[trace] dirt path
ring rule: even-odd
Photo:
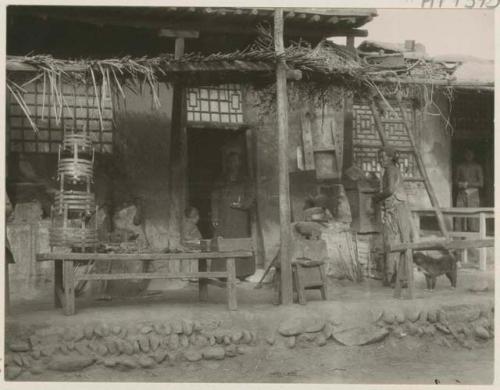
[[[358,383],[449,384],[491,384],[493,380],[493,342],[476,345],[471,351],[458,346],[446,347],[436,344],[430,340],[426,341],[409,337],[404,339],[389,338],[382,343],[363,347],[345,347],[331,343],[323,347],[309,346],[290,349],[280,345],[273,346],[263,345],[254,348],[249,354],[222,361],[202,361],[194,363],[178,362],[172,366],[164,365],[153,369],[122,372],[97,366],[81,372],[64,374],[52,372],[46,372],[36,377],[25,373],[17,380],[56,381],[186,382],[311,383]]]

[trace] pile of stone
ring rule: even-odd
[[[6,379],[16,379],[24,370],[36,376],[47,370],[67,372],[82,370],[95,364],[100,364],[113,369],[124,370],[153,368],[161,364],[175,365],[176,362],[195,362],[201,360],[219,360],[251,352],[253,346],[257,345],[257,334],[246,329],[224,328],[219,323],[194,321],[184,319],[167,323],[151,323],[128,327],[114,326],[104,323],[75,329],[54,327],[39,329],[25,340],[14,340],[9,343],[6,356]]]
[[[400,339],[407,336],[432,338],[436,338],[445,346],[450,346],[454,341],[465,348],[472,349],[476,344],[492,339],[494,335],[494,322],[493,307],[480,307],[465,305],[451,307],[422,310],[413,307],[405,311],[393,309],[374,311],[372,321],[368,321],[354,325],[344,324],[337,318],[326,319],[315,316],[300,316],[288,318],[281,323],[277,331],[283,338],[283,344],[290,348],[315,345],[324,346],[330,341],[346,346],[361,346],[379,342],[390,336]],[[276,340],[271,336],[267,338],[268,344],[274,345]]]

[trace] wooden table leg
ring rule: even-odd
[[[202,301],[207,301],[208,299],[208,286],[207,279],[205,278],[199,278],[199,300]],[[199,272],[207,272],[207,259],[199,259],[198,262],[198,268]]]
[[[405,257],[407,274],[408,292],[408,299],[413,299],[414,295],[414,288],[413,267],[413,252],[411,248],[410,248],[406,250],[406,255]]]
[[[227,290],[228,304],[229,310],[237,310],[236,284],[236,279],[235,258],[226,258],[226,268],[228,275],[226,286]]]
[[[64,307],[64,315],[75,315],[75,281],[74,268],[73,261],[65,260],[63,263],[63,272],[64,294],[65,298]]]
[[[403,265],[404,265],[400,254],[400,258],[398,260],[398,266],[396,272],[396,278],[394,290],[394,298],[401,298],[402,289],[401,280],[401,274],[402,274],[401,270]]]
[[[54,261],[54,303],[56,308],[60,308],[64,305],[63,304],[62,300],[60,299],[60,295],[63,289],[63,262],[59,260],[55,260],[57,261]]]

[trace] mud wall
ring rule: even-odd
[[[256,176],[258,215],[264,242],[265,262],[267,263],[273,259],[279,247],[279,204],[278,181],[278,145],[275,104],[275,98],[272,86],[260,89],[256,87],[247,85],[244,90],[244,104],[245,120],[254,132],[256,160]],[[343,136],[343,104],[344,92],[339,88],[332,87],[326,90],[322,88],[314,92],[314,86],[307,83],[296,83],[292,82],[288,84],[289,100],[288,129],[289,141],[288,151],[290,179],[292,219],[301,220],[305,196],[318,181],[298,170],[297,148],[302,145],[302,129],[301,118],[308,112],[311,118],[311,127],[314,139],[321,139],[324,133],[330,134],[324,143],[331,143],[330,123],[334,127],[336,132]],[[328,132],[324,130],[328,127]]]
[[[419,147],[425,167],[437,198],[441,207],[451,207],[452,203],[452,195],[451,191],[452,185],[451,158],[451,134],[449,129],[446,129],[446,116],[449,112],[448,101],[443,95],[436,95],[435,100],[436,106],[430,107],[426,110],[417,110],[416,115],[416,122],[418,135]],[[430,200],[422,183],[416,184],[407,184],[410,203],[412,207],[421,208],[426,208],[431,207]]]

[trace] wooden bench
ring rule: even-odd
[[[199,301],[208,301],[208,285],[211,284],[227,288],[228,310],[237,310],[235,258],[249,258],[253,256],[253,251],[239,250],[238,251],[218,252],[157,253],[133,253],[121,254],[108,253],[104,254],[98,253],[41,253],[36,255],[37,261],[55,261],[54,286],[54,299],[56,307],[63,307],[64,314],[69,315],[75,314],[75,285],[80,280],[92,280],[163,279],[194,278],[199,279]],[[81,261],[171,261],[175,260],[198,261],[198,272],[140,273],[94,273],[79,275],[75,273],[74,262]],[[207,259],[226,259],[226,270],[214,272],[208,270]]]

